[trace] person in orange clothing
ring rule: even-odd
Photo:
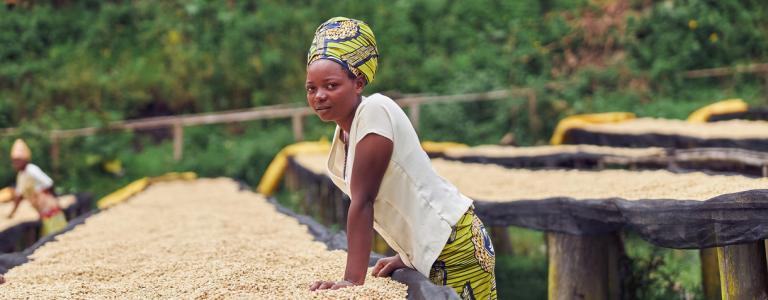
[[[60,207],[56,198],[53,193],[53,180],[38,167],[30,162],[31,156],[31,152],[29,148],[23,140],[17,139],[12,146],[11,155],[12,164],[17,173],[16,186],[13,199],[14,205],[7,218],[12,218],[18,208],[21,200],[26,199],[38,211],[42,224],[41,235],[44,236],[60,231],[66,227],[67,222],[63,212]]]

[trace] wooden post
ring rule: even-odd
[[[768,72],[762,74],[766,75],[765,76],[765,90],[764,92],[765,98],[762,98],[766,101],[768,101]],[[767,175],[766,177],[768,177]]]
[[[768,299],[768,270],[766,264],[766,255],[764,241],[720,247],[716,248],[720,271],[721,295],[723,300],[749,299]]]
[[[293,165],[289,164],[285,171],[284,180],[286,188],[290,191],[294,193],[298,192],[299,188],[299,182],[298,176],[296,170],[291,166]]]
[[[514,253],[508,231],[507,227],[501,226],[494,226],[490,228],[490,233],[496,255],[502,254],[505,255],[513,255]]]
[[[52,168],[53,174],[58,177],[58,172],[60,164],[60,140],[58,136],[54,133],[50,134],[51,142],[51,147],[50,151]]]
[[[612,233],[601,235],[582,236],[559,233],[547,233],[547,245],[549,265],[548,270],[548,299],[553,300],[587,299],[596,300],[620,299],[620,285],[619,260],[622,250],[621,239],[617,233]]]
[[[763,165],[762,168],[762,173],[763,177],[768,177],[768,163],[767,165]]]
[[[303,116],[300,114],[295,114],[291,117],[292,121],[292,125],[294,137],[295,141],[302,141],[304,140],[303,133]]]
[[[420,109],[420,104],[416,103],[414,103],[409,105],[409,116],[413,126],[416,131],[418,132],[419,127]]]
[[[768,72],[767,72],[765,73],[764,74],[764,82],[765,80],[764,89],[764,95],[767,97],[763,100],[768,101]],[[768,177],[767,175],[766,177]]]
[[[536,91],[531,90],[527,93],[528,101],[528,108],[529,128],[532,133],[536,135],[541,131],[542,123],[538,115],[537,110],[537,100]]]
[[[706,248],[700,250],[700,255],[702,278],[702,282],[705,299],[710,300],[720,300],[721,296],[719,270],[717,256],[717,248]]]
[[[183,153],[183,128],[182,124],[177,122],[177,123],[173,124],[173,150],[174,160],[177,161],[181,160]]]

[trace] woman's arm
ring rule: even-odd
[[[13,217],[22,199],[22,195],[15,193],[14,192],[13,201],[13,206],[11,211],[7,217],[9,219]]]
[[[356,146],[350,186],[351,194],[351,202],[348,213],[347,224],[348,254],[344,281],[338,282],[316,282],[310,289],[336,289],[354,284],[359,285],[364,284],[371,250],[371,243],[373,236],[373,209],[374,201],[378,193],[381,182],[389,164],[393,149],[392,141],[382,136],[372,133],[364,137]]]
[[[348,244],[348,252],[347,265],[344,279],[357,284],[364,283],[371,250],[373,235],[373,217],[374,213],[373,206],[380,187],[381,182],[389,164],[393,149],[392,141],[382,136],[375,134],[369,134],[357,144],[355,158],[352,171],[350,188],[351,192],[351,202],[348,214],[347,226]]]

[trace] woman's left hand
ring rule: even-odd
[[[354,286],[355,284],[351,282],[346,280],[341,280],[343,281],[317,281],[310,286],[310,290],[312,291],[319,290],[331,289],[332,290]]]

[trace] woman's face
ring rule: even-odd
[[[23,159],[12,159],[12,164],[13,168],[17,171],[19,171],[23,170],[26,165],[27,165],[28,161]]]
[[[310,64],[307,68],[307,74],[305,87],[307,94],[307,100],[308,104],[323,121],[341,121],[353,116],[365,83],[361,78],[350,78],[349,73],[344,70],[342,66],[333,61],[325,59],[320,59]]]

